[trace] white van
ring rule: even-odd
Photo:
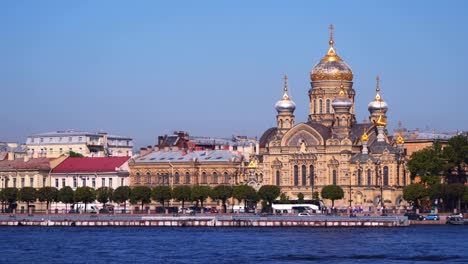
[[[234,205],[233,208],[234,212],[237,213],[245,213],[245,207],[241,205]]]

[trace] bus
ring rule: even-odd
[[[286,213],[295,213],[293,214],[305,212],[312,213],[321,213],[325,208],[323,201],[319,200],[305,200],[301,202],[300,204],[298,200],[289,200],[285,202],[275,201],[272,205],[272,209],[273,209],[275,213],[281,214]]]

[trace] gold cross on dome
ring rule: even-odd
[[[283,78],[284,82],[284,91],[287,91],[288,87],[287,89],[287,82],[288,78],[286,74],[285,74]]]
[[[330,32],[330,42],[333,42],[333,32],[334,28],[333,24],[330,24],[329,28]]]

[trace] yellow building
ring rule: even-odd
[[[86,132],[71,130],[65,130],[32,135],[27,138],[26,146],[28,153],[31,157],[57,157],[71,151],[87,156],[93,157],[116,156],[132,156],[133,142],[132,138],[114,135],[110,135],[106,133],[98,132]]]
[[[309,102],[309,110],[308,121],[296,123],[294,113],[296,106],[289,93],[285,76],[282,99],[275,104],[277,125],[267,130],[260,139],[260,151],[263,161],[259,166],[263,173],[263,183],[276,185],[291,198],[295,198],[300,192],[308,199],[316,192],[320,192],[324,186],[333,184],[341,186],[345,193],[345,198],[334,203],[339,207],[353,206],[373,210],[384,202],[386,208],[399,208],[402,204],[402,191],[404,186],[410,182],[406,167],[406,159],[403,149],[404,140],[399,137],[396,143],[389,140],[386,127],[388,106],[381,94],[379,77],[377,81],[375,97],[368,105],[370,123],[357,123],[355,113],[355,97],[357,93],[353,86],[354,74],[348,64],[339,56],[335,50],[331,27],[328,52],[310,72],[311,86],[308,92]]]

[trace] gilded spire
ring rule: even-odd
[[[330,24],[329,28],[330,32],[330,36],[329,45],[332,47],[334,43],[333,36],[333,32],[334,28],[333,24]]]
[[[283,78],[284,83],[283,85],[283,89],[284,93],[283,95],[283,99],[287,100],[289,99],[288,92],[288,78],[286,74],[285,74]]]
[[[375,98],[378,102],[379,101],[381,100],[380,91],[380,78],[378,74],[376,77],[376,94]]]
[[[364,143],[364,141],[368,141],[369,139],[369,137],[366,132],[367,128],[367,120],[364,120],[363,135],[362,134],[361,139]]]
[[[344,87],[343,82],[343,80],[341,80],[340,85],[340,90],[339,95],[340,97],[344,97],[345,95]]]

